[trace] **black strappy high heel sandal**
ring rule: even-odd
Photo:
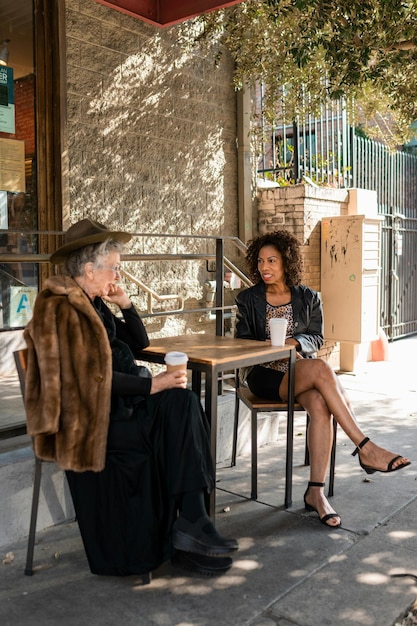
[[[318,510],[308,503],[306,501],[306,497],[310,487],[324,487],[326,483],[318,482],[313,482],[309,481],[307,489],[304,495],[304,504],[307,511],[313,512],[313,511],[317,513],[319,517],[320,522],[327,527],[331,529],[338,529],[341,525],[341,519],[339,514],[335,513],[331,513],[327,514],[320,518]],[[336,518],[337,516],[340,520],[340,523],[336,525],[331,525],[327,524],[327,521],[332,518]]]
[[[354,456],[358,455],[359,463],[362,469],[364,469],[367,474],[372,474],[378,471],[384,473],[389,473],[403,468],[411,464],[409,461],[401,464],[396,467],[392,467],[396,460],[402,458],[402,455],[398,455],[393,458],[388,464],[386,469],[377,469],[363,464],[360,458],[360,451],[370,440],[368,436],[359,443],[351,455]]]

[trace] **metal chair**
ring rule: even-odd
[[[37,520],[39,503],[40,488],[42,475],[42,463],[45,462],[35,456],[35,463],[32,501],[27,549],[26,564],[24,572],[27,576],[33,576],[33,562]],[[22,349],[14,352],[14,357],[19,379],[23,400],[25,397],[25,386],[27,366],[27,349]],[[151,582],[152,572],[141,574],[142,584],[148,584]]]
[[[31,512],[27,551],[25,571],[25,575],[29,576],[33,576],[33,562],[36,527],[37,520],[42,470],[42,461],[35,456],[35,462],[33,488]],[[25,385],[27,365],[27,349],[21,349],[13,353],[18,374],[23,400],[25,397]]]
[[[236,393],[233,437],[231,466],[236,466],[237,442],[239,419],[239,406],[241,401],[247,406],[251,413],[251,499],[257,500],[257,416],[259,412],[287,412],[287,403],[273,401],[255,396],[247,387],[239,384],[239,373],[237,370],[236,375]],[[333,496],[334,490],[334,482],[336,451],[337,423],[333,418],[333,440],[330,461],[330,469],[328,495],[329,497]],[[304,463],[308,466],[310,463],[308,445],[307,441],[310,418],[307,412],[306,417],[306,432],[305,455]],[[294,411],[306,411],[300,404],[294,403]],[[291,472],[291,480],[292,478],[292,468],[290,468]],[[289,445],[293,445],[292,439]],[[290,457],[292,459],[292,450]]]

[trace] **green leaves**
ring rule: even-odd
[[[310,107],[329,98],[352,97],[371,115],[380,110],[388,113],[396,142],[405,137],[404,131],[417,115],[417,0],[346,0],[337,4],[332,0],[247,0],[228,9],[204,15],[198,20],[202,30],[194,41],[210,40],[215,35],[220,43],[229,50],[236,64],[235,84],[238,89],[246,82],[253,84],[258,80],[265,83],[269,113],[273,118],[281,97],[281,87],[285,85],[286,95],[286,115],[292,119],[307,112]],[[311,95],[307,102],[303,94],[306,89]]]

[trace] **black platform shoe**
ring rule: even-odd
[[[181,516],[178,517],[173,526],[172,542],[175,549],[210,557],[217,557],[224,556],[238,549],[238,542],[234,539],[227,539],[220,536],[214,528],[214,532],[208,532],[208,527],[213,524],[210,519],[206,517],[202,517],[193,524]]]
[[[207,576],[211,576],[220,575],[229,570],[233,563],[231,557],[211,557],[177,550],[171,559],[171,563],[175,566],[200,574]]]

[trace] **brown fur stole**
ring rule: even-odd
[[[109,420],[112,371],[112,357],[106,330],[88,297],[73,279],[61,275],[47,280],[45,286],[36,299],[33,316],[24,332],[28,348],[28,363],[25,396],[28,432],[33,438],[35,454],[41,459],[55,461],[63,469],[100,471],[104,468],[107,436]]]

